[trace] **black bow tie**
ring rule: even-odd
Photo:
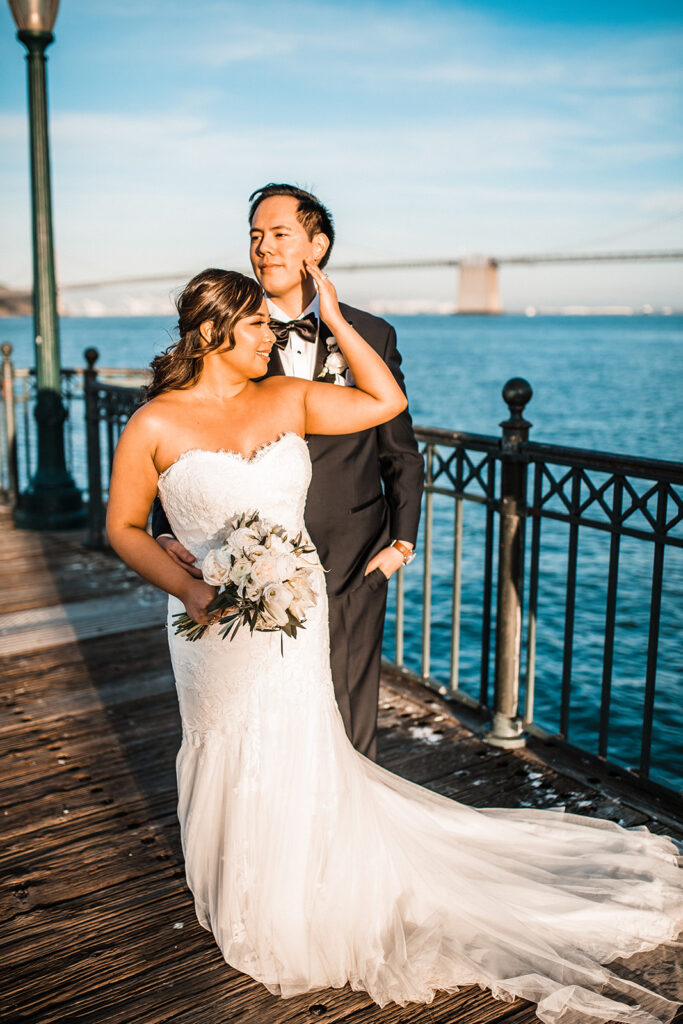
[[[313,312],[300,319],[286,322],[270,319],[269,326],[275,337],[275,345],[280,349],[284,349],[288,344],[290,332],[294,332],[306,342],[315,343],[318,329],[318,320]]]

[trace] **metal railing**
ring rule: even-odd
[[[529,424],[521,414],[532,393],[527,382],[516,378],[505,385],[502,393],[511,411],[499,438],[416,426],[415,432],[425,460],[425,492],[422,529],[421,626],[419,646],[419,673],[405,667],[406,575],[402,569],[397,575],[394,620],[394,668],[457,700],[490,712],[489,743],[509,747],[523,744],[526,730],[570,744],[579,549],[589,534],[609,534],[609,552],[601,645],[599,725],[595,754],[606,759],[614,701],[612,692],[620,555],[624,537],[651,545],[647,646],[645,656],[639,750],[630,760],[641,780],[649,779],[666,549],[683,548],[683,464],[532,442],[528,441]],[[553,733],[534,724],[537,636],[543,538],[550,523],[566,525],[566,541],[553,534],[554,582],[563,577],[563,594],[555,593],[555,605],[564,605],[561,631],[559,724]],[[460,687],[460,646],[463,578],[463,525],[465,504],[482,507],[483,520],[476,538],[482,584],[479,609],[481,636],[477,697]],[[446,575],[450,584],[450,660],[448,676],[433,674],[430,642],[436,624],[432,601],[435,573],[439,572],[442,593]],[[450,573],[445,572],[447,517],[442,507],[435,533],[435,501],[439,495],[452,499],[452,553]],[[524,691],[523,714],[519,712],[521,683]],[[435,562],[434,547],[437,538],[442,542]],[[558,572],[558,558],[565,558],[564,571]],[[530,519],[531,539],[527,550],[527,523]]]
[[[26,488],[36,468],[37,435],[33,411],[36,399],[36,382],[34,369],[13,366],[11,344],[4,342],[0,348],[2,356],[2,411],[0,415],[0,489],[12,503],[16,503],[17,494]],[[65,368],[61,369],[62,397],[67,414],[65,425],[65,452],[67,468],[86,498],[89,498],[89,483],[90,473],[87,458],[85,403],[85,382],[90,363],[84,368]],[[133,388],[136,394],[149,377],[149,372],[142,369],[104,367],[97,370],[97,379],[100,385],[122,388]],[[89,350],[97,361],[96,349]]]
[[[527,511],[532,520],[531,559],[529,586],[529,633],[527,646],[526,695],[525,720],[533,721],[535,674],[535,652],[542,523],[550,520],[566,524],[569,528],[562,665],[560,736],[569,737],[573,646],[575,631],[577,564],[580,531],[587,529],[609,534],[609,558],[604,625],[598,754],[606,758],[609,739],[617,602],[621,544],[624,538],[633,538],[651,545],[651,580],[639,769],[644,778],[650,773],[653,716],[662,606],[664,555],[666,548],[683,548],[683,464],[660,460],[642,459],[544,444],[528,444],[524,452],[533,476],[533,495]]]
[[[421,606],[421,627],[412,649],[419,659],[419,672],[406,665],[406,571],[397,572],[393,617],[387,628],[394,630],[394,669],[491,716],[490,743],[508,747],[522,745],[529,731],[572,744],[579,552],[590,537],[609,535],[607,570],[598,575],[606,584],[603,624],[601,634],[599,724],[594,754],[607,758],[614,704],[613,688],[618,586],[624,540],[637,540],[641,557],[650,544],[648,629],[642,697],[637,710],[641,722],[636,775],[647,781],[650,770],[666,549],[683,549],[683,464],[532,442],[527,439],[531,425],[522,415],[532,393],[527,381],[514,378],[502,390],[510,411],[499,437],[420,427],[414,429],[426,463],[420,585],[411,575],[411,607]],[[87,350],[85,371],[65,371],[69,411],[78,398],[84,399],[83,448],[86,452],[90,543],[103,545],[105,505],[113,452],[122,427],[139,403],[145,371],[96,370],[97,350]],[[552,682],[559,699],[557,730],[552,734],[538,725],[535,716],[540,586],[545,577],[542,562],[549,552],[555,561],[553,606],[563,611],[554,650],[560,678]],[[30,445],[17,445],[16,406],[25,432],[30,394],[29,371],[8,372],[9,354],[3,346],[4,448],[3,477],[14,490],[19,478],[18,453]],[[475,694],[461,684],[461,621],[464,610],[480,631]],[[433,668],[432,635],[436,628],[449,645],[448,671]],[[468,557],[467,578],[482,581],[476,614],[470,598],[463,609],[463,556]],[[466,506],[482,509],[473,545],[463,543]],[[68,451],[81,444],[72,421]],[[435,608],[435,578],[441,595]],[[585,742],[574,749],[592,752]],[[20,402],[6,398],[16,395],[18,381]],[[595,718],[595,702],[589,712]]]
[[[95,348],[88,348],[85,353],[87,367],[84,376],[85,412],[87,436],[88,489],[90,497],[88,508],[89,543],[98,547],[105,543],[106,498],[116,444],[124,426],[143,398],[142,386],[133,388],[127,385],[108,383],[99,379],[95,364],[99,355]],[[103,489],[103,478],[107,483]]]

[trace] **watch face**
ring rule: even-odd
[[[404,560],[404,565],[408,565],[412,563],[416,556],[416,550],[411,550]]]

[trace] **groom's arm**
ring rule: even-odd
[[[169,522],[166,516],[158,495],[154,501],[152,509],[152,535],[154,539],[158,539],[160,535],[168,535],[173,537],[174,535]]]
[[[154,538],[178,566],[182,568],[190,575],[196,578],[202,578],[202,572],[194,566],[195,558],[175,537],[158,495],[154,501],[152,508],[152,534]]]
[[[424,464],[415,438],[410,414],[407,408],[392,420],[379,426],[377,430],[381,474],[390,511],[390,528],[392,538],[416,545],[424,481]],[[384,352],[384,358],[405,394],[406,389],[401,366],[401,357],[397,347],[395,329],[388,325],[388,332]]]

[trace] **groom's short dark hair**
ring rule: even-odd
[[[255,213],[261,202],[268,198],[275,196],[290,196],[298,200],[297,218],[311,240],[318,233],[324,234],[329,240],[329,246],[325,255],[320,262],[320,266],[324,267],[327,263],[333,247],[335,235],[332,216],[330,212],[315,195],[296,186],[285,184],[270,183],[252,192],[249,198],[251,204],[249,212],[249,221],[251,225]]]

